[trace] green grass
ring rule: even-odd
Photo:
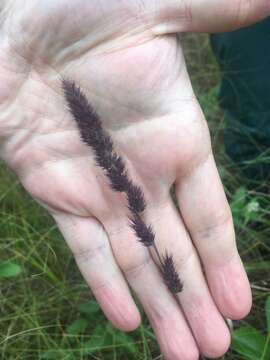
[[[96,303],[92,300],[88,289],[79,273],[69,251],[52,220],[23,190],[13,174],[1,163],[0,170],[0,248],[0,277],[1,284],[0,291],[0,359],[10,360],[21,359],[134,359],[157,360],[161,358],[153,332],[144,316],[141,327],[128,335],[112,328],[107,322]],[[244,343],[244,351],[255,342],[254,348],[260,345],[264,350],[258,359],[267,360],[269,337],[260,337],[268,334],[265,310],[265,304],[270,292],[270,199],[262,190],[262,186],[252,184],[242,177],[236,166],[231,163],[224,153],[222,142],[222,130],[224,126],[224,118],[217,104],[219,85],[219,74],[216,62],[209,48],[208,37],[203,35],[189,35],[184,38],[186,56],[194,87],[210,125],[216,158],[226,191],[232,207],[236,228],[239,250],[245,264],[252,285],[254,300],[253,310],[249,317],[240,322],[235,322],[234,327],[242,332],[235,332],[234,348],[240,352],[229,351],[223,359],[250,359],[249,355],[241,355],[240,345]],[[255,333],[250,327],[256,328],[259,333]]]

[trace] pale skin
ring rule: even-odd
[[[213,157],[207,124],[192,89],[185,65],[179,39],[174,33],[193,31],[215,32],[229,30],[255,22],[270,14],[270,2],[265,0],[248,1],[208,0],[90,0],[3,1],[0,52],[0,131],[1,156],[17,174],[26,190],[51,213],[74,255],[80,270],[106,316],[116,327],[124,331],[134,330],[140,323],[140,315],[128,287],[133,289],[144,309],[154,330],[162,352],[166,359],[196,360],[200,354],[215,358],[225,353],[230,345],[230,335],[223,318],[241,319],[251,310],[251,294],[249,284],[237,250],[231,214]],[[103,173],[94,163],[92,150],[81,142],[76,124],[67,110],[61,87],[61,77],[72,79],[81,87],[98,113],[124,159],[131,176],[144,189],[147,205],[145,221],[153,226],[159,251],[172,253],[184,286],[183,292],[174,297],[165,286],[159,272],[155,255],[139,244],[127,223],[127,203],[124,195],[110,190]],[[169,192],[172,184],[176,184],[176,195],[180,210],[176,209]]]

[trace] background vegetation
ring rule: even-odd
[[[70,254],[52,220],[23,190],[13,174],[1,163],[0,168],[0,359],[8,360],[23,359],[118,359],[154,360],[162,359],[151,328],[145,317],[139,329],[126,335],[112,328],[107,322],[96,303],[89,295],[89,290],[83,281]],[[244,261],[252,286],[254,301],[253,311],[246,320],[233,323],[234,327],[232,349],[222,359],[265,360],[270,359],[270,197],[262,184],[255,184],[242,177],[238,168],[227,159],[222,146],[222,130],[224,126],[224,119],[217,103],[219,87],[219,70],[209,46],[208,37],[203,35],[189,35],[183,38],[187,61],[195,89],[210,125],[213,144],[220,173],[233,211],[240,253]]]

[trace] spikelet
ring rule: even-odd
[[[145,210],[146,206],[146,204],[144,196],[142,189],[138,186],[131,183],[128,188],[127,191],[128,205],[129,209],[133,214],[137,214],[141,213]]]
[[[173,294],[174,293],[178,293],[182,291],[183,289],[183,284],[176,270],[172,255],[170,255],[166,252],[164,256],[162,257],[161,268],[164,280],[167,286]]]
[[[130,225],[131,227],[134,231],[140,243],[147,247],[154,245],[155,235],[151,226],[147,226],[140,216],[138,215],[133,215],[133,216],[130,220]]]

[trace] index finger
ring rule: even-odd
[[[234,319],[238,319],[243,317],[250,311],[251,303],[251,293],[249,283],[243,266],[236,247],[235,236],[231,212],[219,176],[212,153],[207,158],[190,173],[178,179],[176,186],[176,192],[181,214],[199,254],[203,265],[209,286],[215,301],[221,313],[225,316]]]

